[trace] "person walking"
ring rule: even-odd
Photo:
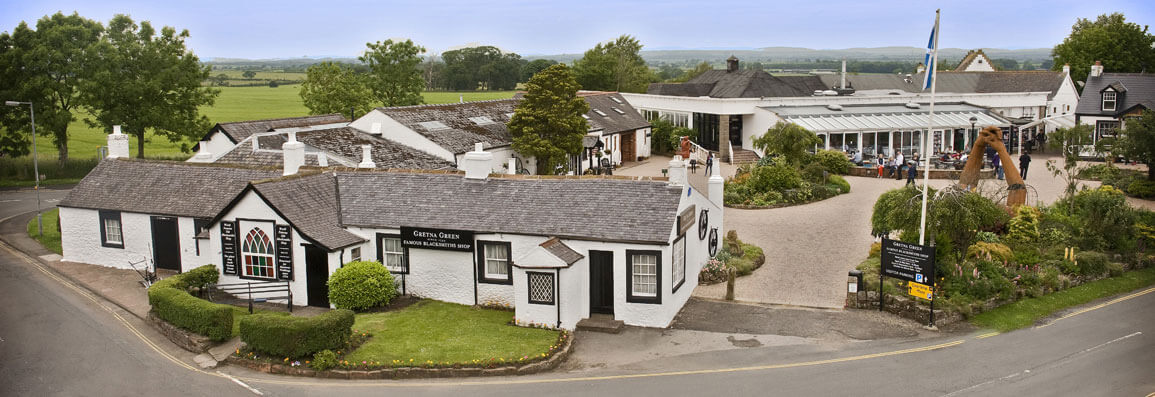
[[[895,180],[901,180],[903,167],[905,166],[905,159],[901,151],[896,154],[895,161],[895,169],[896,175]]]
[[[713,167],[714,159],[713,152],[709,152],[708,156],[706,160],[706,163],[704,171],[705,175],[709,176],[711,173]]]
[[[991,159],[992,163],[995,173],[997,180],[1004,180],[1003,168],[1001,164],[999,153],[995,153]]]
[[[917,163],[912,161],[913,162],[908,163],[907,168],[907,180],[906,185],[910,185],[915,184],[915,181],[917,169]]]
[[[1027,177],[1028,169],[1031,161],[1031,157],[1028,151],[1020,155],[1019,159],[1021,171],[1021,178],[1025,180]]]

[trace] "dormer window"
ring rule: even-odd
[[[1116,93],[1112,90],[1107,90],[1102,93],[1102,111],[1116,111]]]

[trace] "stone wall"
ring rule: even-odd
[[[181,329],[157,317],[153,311],[149,311],[147,319],[150,324],[173,343],[186,350],[195,353],[203,353],[216,344],[208,337],[193,333],[189,331]]]
[[[905,296],[886,294],[886,302],[884,308],[886,312],[924,324],[929,324],[929,307]],[[857,293],[848,293],[846,307],[852,308],[877,310],[879,305],[878,298],[878,291],[861,291]],[[936,308],[934,312],[934,325],[938,327],[959,322],[965,319],[959,312],[949,312]]]

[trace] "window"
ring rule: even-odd
[[[1111,90],[1107,90],[1102,93],[1102,111],[1114,111],[1116,108],[1116,93]]]
[[[627,114],[622,110],[615,107],[611,107],[612,110],[617,113],[623,115]]]
[[[378,260],[382,263],[393,273],[408,273],[407,251],[402,245],[400,235],[394,235],[378,234]]]
[[[510,255],[510,243],[506,242],[486,241],[478,241],[478,262],[480,282],[503,284],[512,284],[512,281],[510,268],[511,264]]]
[[[685,236],[683,235],[676,240],[672,247],[672,275],[671,279],[672,285],[672,292],[676,292],[684,283],[686,270],[685,264],[686,260],[685,255]]]
[[[205,218],[194,218],[194,239],[196,255],[201,255],[199,246],[200,244],[201,237],[197,237],[203,232],[206,232],[205,237],[203,238],[207,239],[207,228],[210,226],[211,219]]]
[[[627,264],[627,281],[629,285],[627,289],[627,302],[661,304],[661,296],[659,287],[661,282],[660,265],[660,251],[638,251],[626,250]]]
[[[488,117],[484,116],[479,116],[477,117],[469,117],[469,121],[470,120],[479,126],[482,126],[496,123]]]
[[[102,246],[113,248],[124,248],[121,216],[120,212],[114,211],[99,211],[100,227]]]
[[[1116,121],[1099,121],[1096,123],[1095,134],[1095,140],[1104,138],[1115,137],[1120,126],[1120,122]]]
[[[266,278],[274,279],[274,257],[275,253],[273,245],[266,233],[258,227],[255,227],[248,232],[242,243],[243,265],[243,276]]]
[[[528,303],[535,304],[554,305],[554,274],[550,273],[536,272],[527,272]]]
[[[357,261],[361,261],[361,249],[360,247],[356,247],[351,249],[351,261],[355,262]]]
[[[424,122],[416,123],[421,126],[428,131],[432,131],[448,129],[450,128],[440,121],[428,121]]]
[[[623,101],[622,101],[616,97],[611,96],[610,99],[615,102],[619,104],[623,104]]]
[[[604,117],[608,117],[608,115],[602,111],[598,109],[593,109],[591,110],[600,116]]]
[[[587,114],[583,114],[581,115],[584,119],[589,120],[590,118]]]

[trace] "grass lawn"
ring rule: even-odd
[[[350,362],[373,361],[388,363],[395,361],[422,363],[427,361],[461,363],[498,358],[515,361],[524,356],[534,356],[547,352],[560,336],[558,331],[518,327],[509,324],[513,317],[513,312],[478,308],[462,305],[429,300],[424,300],[404,309],[382,313],[357,314],[353,329],[372,333],[372,338],[344,358]]]
[[[60,231],[57,227],[58,209],[55,208],[42,212],[42,218],[43,236],[38,236],[36,217],[32,217],[27,225],[27,232],[29,236],[36,240],[47,249],[58,254],[62,254],[61,239]]]
[[[971,320],[973,324],[1003,332],[1009,331],[1033,325],[1035,322],[1060,310],[1090,302],[1094,300],[1123,293],[1155,284],[1155,267],[1129,272],[1122,275],[1085,284],[1037,298],[1025,299],[977,315]]]
[[[437,104],[456,103],[460,102],[463,95],[465,102],[500,99],[508,99],[513,97],[515,91],[478,91],[474,92],[422,92],[426,104]]]

